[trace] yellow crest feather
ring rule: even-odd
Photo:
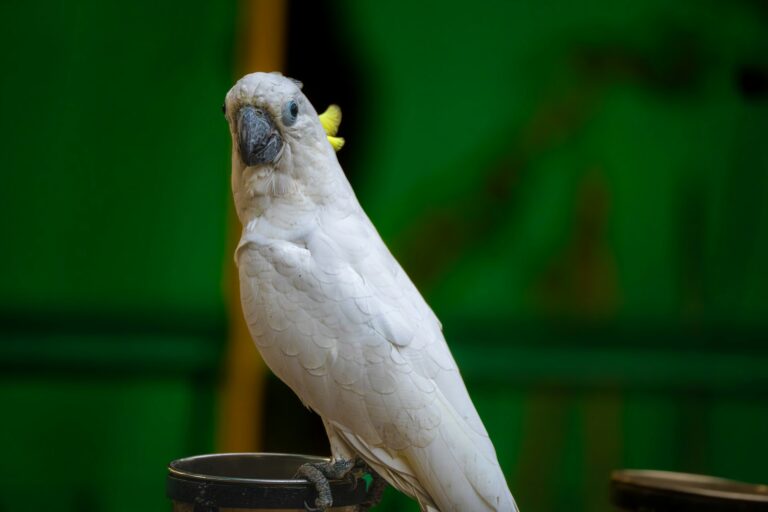
[[[327,138],[330,143],[334,149],[334,150],[338,152],[343,146],[345,142],[344,138],[339,137],[327,136]]]
[[[323,114],[319,115],[320,121],[330,143],[335,151],[339,151],[344,144],[344,139],[340,137],[336,137],[340,123],[341,123],[342,115],[340,107],[336,105],[330,105]]]

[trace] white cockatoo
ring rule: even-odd
[[[244,315],[257,348],[270,369],[294,391],[305,405],[320,415],[328,435],[335,468],[349,469],[349,461],[360,458],[395,488],[418,500],[422,510],[447,512],[516,511],[516,507],[496,457],[495,450],[471,400],[442,333],[440,322],[390,252],[362,209],[334,154],[344,141],[335,135],[342,113],[334,106],[320,117],[303,93],[299,82],[276,73],[252,73],[239,80],[227,94],[224,109],[232,137],[232,187],[236,209],[243,228],[235,256],[238,266]],[[329,507],[331,501],[321,495],[316,504],[321,508]]]

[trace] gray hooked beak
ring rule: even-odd
[[[250,105],[246,105],[241,108],[237,115],[238,143],[241,160],[248,166],[274,162],[280,153],[283,143],[281,136],[269,114]]]

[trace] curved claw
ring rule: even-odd
[[[315,509],[305,503],[305,510],[312,512],[323,512],[332,506],[333,501],[329,483],[329,479],[338,479],[345,478],[350,472],[354,465],[353,461],[339,460],[335,461],[318,463],[307,463],[300,466],[297,471],[296,475],[304,478],[314,485],[318,495],[315,501]]]
[[[306,501],[305,500],[304,505],[305,511],[310,512],[325,512],[326,509],[331,507],[332,503],[330,503],[325,506],[321,505],[323,504],[318,504],[319,499],[320,498],[316,499],[316,503],[317,507],[312,507],[306,503]]]
[[[304,502],[306,512],[324,512],[333,505],[333,501],[330,488],[329,479],[337,480],[342,478],[349,479],[354,489],[364,473],[370,474],[373,480],[368,490],[370,498],[367,502],[359,506],[358,511],[366,511],[378,504],[387,485],[386,481],[366,464],[362,459],[350,460],[340,460],[318,463],[306,463],[299,467],[296,473],[296,477],[303,477],[315,486],[318,496],[313,507]]]

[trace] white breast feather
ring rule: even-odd
[[[361,209],[346,217],[332,214],[318,218],[317,227],[296,240],[271,239],[245,232],[238,252],[244,308],[252,335],[267,364],[311,408],[320,414],[338,437],[361,456],[397,488],[418,498],[424,508],[437,507],[442,511],[515,510],[496,460],[494,449],[470,399],[441,332],[441,325],[382,241]]]

